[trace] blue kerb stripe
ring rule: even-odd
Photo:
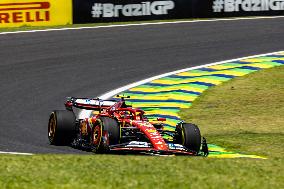
[[[168,86],[172,86],[168,84],[163,84],[151,83],[147,83],[142,85],[151,86],[155,86],[159,87]]]
[[[231,62],[225,63],[226,64],[251,64],[252,62],[236,61]]]
[[[197,78],[207,76],[215,76],[229,78],[233,78],[236,76],[224,74],[205,74],[207,75],[197,76],[177,76],[179,75],[168,76],[169,78],[173,78],[186,79]],[[227,71],[227,68],[226,69]]]
[[[200,68],[195,70],[206,71],[210,72],[219,71],[217,69],[207,68]]]
[[[182,90],[173,90],[169,91],[165,91],[155,92],[151,92],[135,91],[126,91],[125,93],[129,94],[131,98],[131,94],[135,94],[148,95],[162,94],[165,93],[173,93],[175,92],[188,94],[199,95],[202,93],[198,92],[190,91]]]
[[[268,57],[277,58],[281,58],[284,57],[284,55],[268,55],[263,58]],[[261,57],[260,56],[260,58],[261,58]]]
[[[147,114],[146,117],[152,117],[163,118],[167,118],[176,120],[180,120],[180,118],[176,116],[167,115],[159,114]]]
[[[175,75],[171,75],[166,77],[171,78],[185,79],[195,78],[198,76],[183,76]]]
[[[236,77],[232,75],[222,74],[212,74],[212,76],[215,76],[229,78],[234,78]]]
[[[211,86],[215,86],[215,84],[203,82],[191,82],[187,84],[193,84],[202,85],[210,87]]]
[[[238,67],[242,69],[256,70],[261,70],[262,68],[255,67],[249,66],[241,66],[243,67]]]
[[[284,60],[275,60],[271,62],[281,63],[279,64],[284,64]]]
[[[171,99],[167,100],[150,100],[136,99],[127,99],[128,102],[156,102],[161,103],[166,102],[181,103],[192,103],[192,101],[178,100]]]

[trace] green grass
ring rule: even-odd
[[[235,79],[207,91],[199,100],[194,103],[192,108],[181,112],[183,117],[198,124],[210,143],[217,144],[230,150],[251,154],[267,156],[267,160],[246,158],[230,159],[218,159],[198,157],[160,157],[138,156],[93,155],[42,155],[26,156],[0,155],[0,188],[9,188],[13,189],[20,188],[75,188],[143,188],[183,188],[187,189],[220,188],[284,188],[284,172],[283,149],[284,139],[283,134],[284,124],[284,66],[276,68],[269,69]]]
[[[0,188],[104,188],[187,188],[283,188],[283,167],[279,166],[284,162],[279,159],[272,160],[238,159],[211,159],[192,157],[156,157],[134,156],[121,156],[95,155],[91,156],[59,155],[38,155],[30,157],[8,156],[5,155],[0,158],[1,163],[0,168]]]
[[[247,152],[270,157],[283,157],[284,131],[284,66],[264,70],[242,77],[234,79],[231,81],[207,90],[198,100],[194,102],[192,108],[180,112],[181,117],[186,120],[198,124],[203,134],[208,138],[208,142],[223,146],[235,151]]]

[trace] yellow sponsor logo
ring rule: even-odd
[[[72,24],[72,0],[1,0],[0,5],[0,27],[8,27],[31,26],[44,26],[61,25]]]
[[[154,129],[147,129],[147,132],[151,133],[155,133],[157,131]]]

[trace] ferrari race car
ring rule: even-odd
[[[199,155],[208,156],[208,148],[205,138],[201,138],[200,130],[195,124],[180,122],[176,127],[175,131],[168,131],[163,129],[163,122],[166,118],[157,118],[157,122],[149,122],[143,110],[132,107],[126,104],[125,97],[121,97],[118,101],[94,99],[68,97],[65,103],[66,110],[57,110],[52,112],[49,119],[48,128],[48,137],[51,145],[71,145],[72,147],[97,153],[112,153],[127,154],[134,153],[154,155],[191,155],[195,156]]]

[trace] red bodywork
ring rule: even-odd
[[[157,129],[154,125],[154,123],[150,123],[144,116],[145,112],[143,110],[126,106],[125,102],[124,100],[117,102],[113,103],[113,105],[108,105],[92,103],[81,103],[74,101],[66,101],[65,105],[67,109],[72,109],[72,107],[83,109],[94,110],[100,113],[93,113],[90,117],[80,120],[80,131],[82,135],[90,133],[95,125],[96,121],[101,117],[108,117],[116,119],[120,125],[121,129],[126,128],[134,128],[145,135],[148,138],[151,145],[146,147],[140,146],[122,145],[120,144],[111,146],[110,150],[119,152],[133,152],[156,153],[169,155],[171,154],[194,155],[198,155],[194,152],[183,149],[170,149],[168,144],[165,140],[160,133],[162,129]],[[165,121],[163,118],[157,120]]]

